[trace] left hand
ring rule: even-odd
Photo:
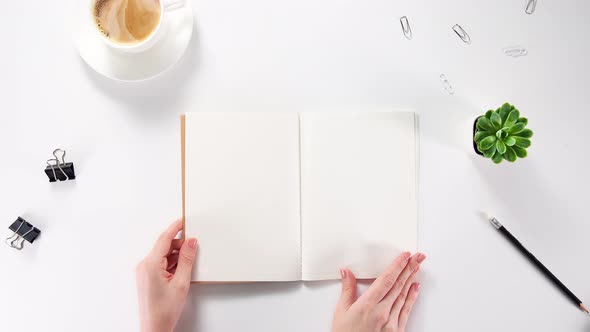
[[[174,238],[182,228],[182,220],[177,220],[165,231],[161,234],[150,253],[137,265],[136,274],[139,301],[141,332],[172,332],[177,324],[184,307],[190,286],[192,269],[196,258],[197,239],[193,238],[185,240]]]

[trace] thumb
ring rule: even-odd
[[[356,278],[350,270],[346,269],[341,269],[342,283],[342,290],[340,299],[338,305],[338,309],[345,311],[349,309],[352,304],[356,301],[356,297],[357,283]]]
[[[179,251],[179,255],[177,267],[174,275],[174,279],[181,284],[190,284],[191,280],[193,266],[196,259],[197,245],[197,238],[190,238],[183,243]]]

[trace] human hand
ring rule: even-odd
[[[393,262],[373,283],[366,292],[357,299],[356,294],[357,285],[355,276],[349,269],[341,269],[342,281],[342,293],[334,315],[332,332],[372,332],[377,331],[404,332],[408,318],[419,292],[420,284],[414,282],[421,264],[427,257],[420,252],[412,256],[407,252],[398,256]]]
[[[176,234],[182,229],[182,220],[177,220],[161,234],[150,253],[138,264],[136,271],[136,278],[138,291],[141,332],[172,332],[183,310],[190,286],[192,268],[195,261],[197,246],[197,240],[193,238],[187,240],[175,239]]]

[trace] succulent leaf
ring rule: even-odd
[[[496,149],[495,145],[492,145],[492,147],[486,150],[482,151],[482,152],[486,158],[492,158],[495,153],[496,153]]]
[[[516,134],[524,130],[525,128],[525,124],[521,123],[516,123],[518,124],[515,124],[506,130],[508,134]]]
[[[492,113],[490,120],[494,128],[494,129],[499,130],[502,128],[502,118],[496,113]]]
[[[497,111],[501,117],[503,123],[507,119],[508,115],[512,109],[510,104],[509,103],[505,103]]]
[[[525,148],[517,147],[519,146],[513,146],[512,148],[515,152],[519,159],[520,158],[526,158],[527,154],[527,152]]]
[[[487,131],[495,131],[493,126],[490,120],[485,117],[480,117],[477,122],[476,127],[478,130]]]
[[[504,142],[507,146],[511,146],[515,145],[516,141],[514,137],[511,136],[507,137],[504,141]]]
[[[488,136],[493,135],[492,133],[484,131],[477,131],[474,137],[474,140],[477,144],[478,143],[484,138]]]
[[[479,145],[480,151],[484,151],[490,148],[496,143],[497,139],[495,136],[489,136],[480,141]]]
[[[516,136],[524,138],[530,138],[534,135],[533,134],[532,130],[528,129],[524,129],[524,130],[516,134],[513,135]]]
[[[517,123],[517,122],[519,118],[519,111],[515,109],[516,110],[512,110],[507,117],[506,121],[504,122],[504,126],[506,127],[510,127]]]
[[[503,159],[502,153],[501,155],[499,152],[496,152],[492,158],[492,161],[497,164],[501,163]]]
[[[491,118],[491,114],[495,111],[493,110],[489,110],[485,113],[485,117],[489,119]]]
[[[510,103],[506,102],[501,106],[501,110],[502,110],[508,113],[509,112],[513,109],[513,107]]]
[[[524,123],[526,126],[528,123],[528,119],[523,117],[521,118],[519,118],[517,122],[518,123]]]
[[[504,158],[505,159],[510,162],[513,162],[517,160],[517,156],[515,152],[512,147],[508,146],[507,146],[506,150],[503,156]]]
[[[500,154],[504,154],[506,151],[506,147],[505,143],[501,140],[497,140],[496,143],[496,149]]]
[[[531,142],[529,139],[520,137],[514,137],[516,141],[514,145],[522,148],[526,148],[530,147],[531,143]]]

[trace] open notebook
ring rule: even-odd
[[[417,244],[417,182],[416,119],[414,113],[385,112],[309,113],[227,113],[190,113],[182,117],[183,191],[183,209],[185,220],[185,236],[199,238],[198,262],[193,272],[192,280],[198,282],[226,282],[339,279],[339,268],[348,267],[360,278],[375,278],[403,250],[415,251]]]

